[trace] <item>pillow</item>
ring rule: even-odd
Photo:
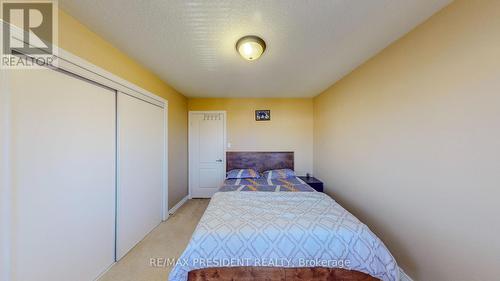
[[[290,169],[279,169],[275,170],[269,170],[264,172],[263,174],[264,178],[268,179],[273,179],[288,178],[295,177],[296,175],[294,171]]]
[[[258,178],[261,176],[253,169],[235,169],[228,172],[227,171],[226,178],[229,179],[237,179],[254,178]]]

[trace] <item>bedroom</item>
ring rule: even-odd
[[[60,280],[169,280],[184,280],[216,280],[498,280],[499,234],[500,138],[500,0],[361,1],[95,1],[61,0],[42,2],[51,6],[48,10],[29,1],[2,1],[2,60],[0,90],[0,281]],[[223,227],[211,230],[217,240],[196,244],[205,227],[218,220],[223,226],[236,228],[243,237]],[[362,234],[366,245],[338,242]],[[368,251],[370,261],[385,261],[372,266],[361,256]],[[350,226],[360,231],[354,236],[344,233]],[[210,165],[199,160],[210,157]],[[286,168],[290,171],[264,173]],[[234,263],[214,263],[234,259]],[[200,254],[204,247],[213,251]]]

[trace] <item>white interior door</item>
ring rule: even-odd
[[[7,73],[7,87],[11,101],[11,177],[12,181],[11,245],[11,281],[51,280],[56,281],[78,280],[85,281],[93,280],[114,262],[115,182],[115,92],[92,83],[52,70],[14,70]]]
[[[165,127],[164,123],[165,113],[163,108],[119,92],[118,97],[118,171],[117,208],[117,259],[121,258],[161,222],[162,217],[163,189],[163,178],[165,139],[164,141]]]
[[[190,112],[189,149],[190,164],[189,175],[190,195],[194,198],[209,198],[219,189],[223,182],[225,177],[225,113],[215,112]]]

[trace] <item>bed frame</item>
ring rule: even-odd
[[[226,172],[235,169],[242,169],[251,168],[260,173],[267,170],[280,169],[289,169],[294,170],[294,152],[226,152]]]
[[[313,268],[294,268],[272,267],[221,267],[219,268],[209,268],[190,271],[188,275],[188,281],[265,281],[334,281],[381,281],[369,275],[361,272],[350,270],[335,268],[311,267]]]

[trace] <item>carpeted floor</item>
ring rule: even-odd
[[[185,204],[173,215],[165,222],[162,223],[156,228],[142,241],[137,245],[123,258],[105,273],[98,281],[166,281],[169,273],[172,268],[164,266],[150,266],[151,259],[162,258],[167,259],[178,258],[182,253],[187,245],[196,226],[207,206],[209,201],[208,199],[192,199]],[[154,260],[157,262],[162,260]]]

